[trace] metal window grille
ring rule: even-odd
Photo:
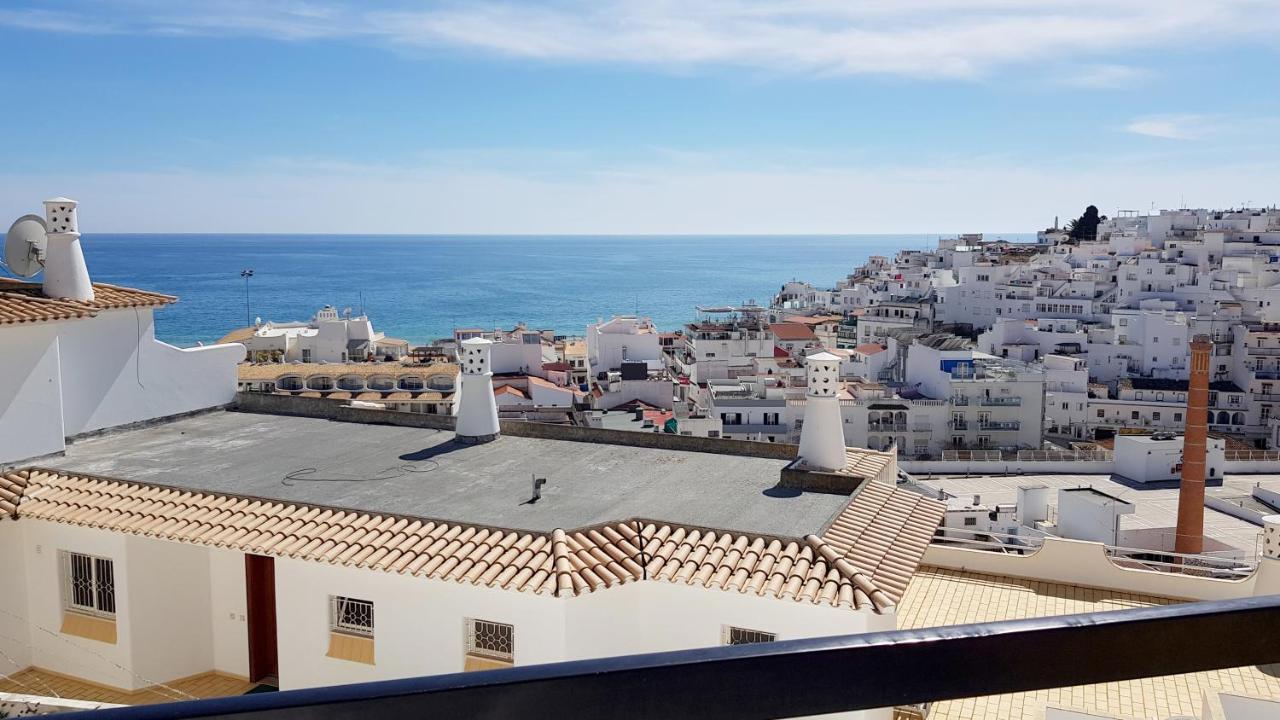
[[[759,643],[772,642],[777,639],[776,634],[767,632],[749,629],[730,626],[725,626],[723,630],[723,644],[728,645],[741,645]]]
[[[374,607],[373,602],[339,596],[330,596],[330,630],[335,632],[372,638],[374,630]]]
[[[514,625],[476,619],[466,619],[466,653],[498,660],[514,661]]]
[[[114,618],[116,610],[114,591],[114,566],[112,560],[71,552],[63,551],[60,555],[61,573],[63,584],[63,603],[66,610],[107,618]]]

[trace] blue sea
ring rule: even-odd
[[[695,306],[734,304],[753,299],[764,305],[785,281],[797,278],[828,287],[873,254],[891,255],[899,249],[921,249],[936,246],[937,235],[762,236],[506,236],[174,235],[85,234],[82,241],[91,276],[97,281],[147,289],[179,296],[181,302],[157,313],[157,336],[180,347],[213,340],[246,323],[246,284],[239,274],[244,268],[255,271],[248,283],[248,317],[277,321],[307,320],[324,304],[365,310],[377,330],[418,343],[451,335],[454,326],[508,327],[522,321],[534,328],[580,336],[596,318],[635,312],[652,318],[661,329],[675,329],[695,315]],[[1007,240],[1027,240],[1033,235],[1009,234]]]

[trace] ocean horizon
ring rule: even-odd
[[[650,317],[660,329],[675,329],[695,316],[695,306],[732,305],[752,300],[765,305],[786,280],[799,279],[826,288],[850,273],[870,255],[893,255],[897,250],[935,248],[939,234],[793,235],[351,235],[199,234],[87,234],[81,240],[92,279],[179,296],[180,302],[155,314],[158,338],[181,347],[211,342],[248,321],[306,321],[324,304],[368,314],[377,330],[419,344],[451,335],[453,327],[509,327],[518,323],[567,335],[582,335],[588,323],[620,313]],[[1005,233],[988,237],[1019,241],[1034,240],[1034,233]],[[252,269],[246,316],[244,269]]]

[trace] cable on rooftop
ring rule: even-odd
[[[326,477],[317,477],[318,469],[314,467],[300,468],[285,474],[281,480],[281,485],[292,486],[298,482],[364,482],[393,480],[413,474],[428,473],[438,469],[439,465],[435,460],[426,460],[418,464],[405,464],[384,469],[370,476]]]

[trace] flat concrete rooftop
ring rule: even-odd
[[[974,476],[933,476],[919,479],[922,485],[936,490],[940,488],[963,499],[979,494],[984,505],[1016,503],[1018,486],[1041,485],[1055,489],[1050,504],[1057,506],[1057,489],[1087,487],[1136,505],[1134,514],[1120,516],[1121,532],[1135,531],[1153,541],[1162,537],[1172,542],[1172,529],[1177,519],[1178,483],[1174,481],[1143,484],[1125,480],[1118,476],[1102,474],[1047,474],[1043,475]],[[1205,536],[1250,554],[1256,552],[1261,527],[1206,506],[1204,518]],[[1239,494],[1248,495],[1250,486],[1257,484],[1280,490],[1280,475],[1227,475],[1221,482],[1222,487],[1233,488]]]
[[[506,436],[479,446],[454,442],[453,432],[295,417],[218,411],[142,428],[111,433],[70,443],[65,456],[39,464],[54,469],[192,489],[544,532],[636,517],[752,533],[793,536],[817,533],[848,503],[848,496],[775,490],[784,460]],[[540,502],[529,504],[533,474],[547,479]]]

